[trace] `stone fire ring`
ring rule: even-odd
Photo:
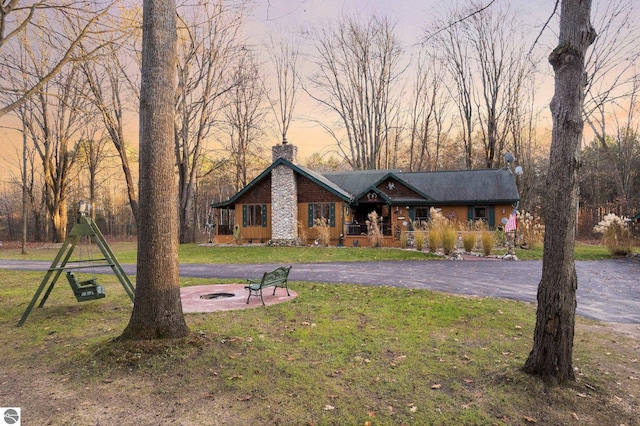
[[[244,288],[246,284],[215,284],[213,285],[205,285],[182,287],[180,290],[183,312],[186,313],[202,313],[262,307],[263,305],[259,296],[252,296],[247,305],[248,290]],[[290,296],[288,296],[285,288],[276,288],[276,295],[272,295],[274,288],[267,288],[263,293],[264,302],[266,306],[291,301],[297,296],[296,292],[289,289]],[[212,294],[214,293],[230,293],[234,296],[209,299],[200,297]]]

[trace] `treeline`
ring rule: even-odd
[[[183,1],[178,8],[178,79],[176,83],[175,160],[179,183],[180,241],[184,243],[208,239],[209,204],[232,196],[270,163],[269,146],[286,140],[293,125],[310,121],[334,141],[330,155],[313,154],[302,163],[316,169],[359,169],[398,168],[410,171],[505,167],[504,154],[510,152],[524,172],[517,180],[523,209],[537,213],[544,190],[550,136],[545,92],[550,93],[547,57],[550,49],[541,42],[551,29],[540,23],[532,32],[529,19],[499,3],[482,9],[473,2],[424,19],[424,30],[417,31],[414,40],[404,42],[392,20],[383,16],[344,16],[331,24],[266,38],[262,44],[252,43],[247,23],[252,1]],[[15,176],[4,186],[0,211],[0,239],[62,241],[74,220],[75,206],[80,199],[91,203],[96,220],[108,236],[134,236],[139,207],[137,199],[137,137],[135,127],[139,100],[141,15],[138,4],[120,3],[55,2],[3,8],[0,39],[0,119],[3,126],[12,128],[20,146]],[[585,110],[588,133],[595,136],[584,146],[580,172],[580,193],[584,230],[610,211],[629,216],[640,210],[639,146],[636,116],[638,33],[631,19],[637,8],[633,1],[608,2],[593,14],[598,36],[588,59]],[[311,104],[315,109],[312,117],[304,116]]]

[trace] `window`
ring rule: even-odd
[[[325,219],[328,221],[330,217],[330,207],[329,203],[314,203],[313,206],[313,214],[314,224],[316,219]]]
[[[468,206],[468,210],[467,221],[477,221],[481,220],[488,224],[490,229],[494,229],[495,223],[495,206]]]
[[[488,216],[486,207],[474,207],[474,215],[473,217],[474,221],[481,220],[487,222]]]
[[[246,227],[260,227],[258,226],[267,227],[267,220],[266,205],[262,204],[249,204],[247,205],[243,205],[243,226]]]
[[[226,208],[227,209],[220,209],[219,213],[218,234],[221,235],[232,235],[235,222],[235,210]]]
[[[415,207],[414,212],[414,219],[416,222],[421,224],[429,221],[430,217],[430,207]]]
[[[335,227],[335,203],[309,203],[308,208],[308,227],[310,228],[314,226],[316,219],[326,219],[330,227]]]

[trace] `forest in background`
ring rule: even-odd
[[[270,147],[285,140],[295,122],[321,127],[331,141],[331,150],[301,158],[301,164],[316,170],[391,168],[418,171],[505,167],[504,154],[511,153],[524,173],[516,177],[523,210],[537,214],[544,193],[550,141],[547,93],[551,93],[547,57],[551,49],[537,40],[544,31],[556,32],[557,17],[533,25],[502,2],[484,8],[477,2],[463,2],[443,16],[432,16],[410,46],[403,43],[393,22],[385,16],[344,16],[334,23],[287,34],[274,34],[259,45],[248,38],[246,25],[253,3],[240,1],[182,1],[178,8],[178,79],[176,87],[175,152],[179,186],[180,240],[184,243],[204,240],[210,203],[226,199],[247,184],[270,163]],[[0,25],[0,125],[18,135],[16,165],[1,189],[0,239],[61,242],[74,219],[77,201],[89,201],[103,233],[117,238],[136,235],[137,197],[137,137],[127,130],[137,118],[140,78],[141,10],[125,2],[50,2],[46,5],[4,2]],[[640,147],[637,112],[639,38],[631,20],[639,13],[634,1],[597,2],[592,20],[598,36],[587,57],[585,116],[587,135],[580,160],[580,235],[589,236],[595,224],[608,212],[630,217],[640,212]]]

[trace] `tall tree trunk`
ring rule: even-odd
[[[66,239],[68,214],[67,209],[66,200],[60,200],[58,203],[52,216],[52,220],[54,228],[54,242],[58,243],[62,243]]]
[[[597,34],[590,23],[591,0],[562,0],[559,43],[548,58],[555,71],[555,92],[551,104],[553,124],[552,142],[546,196],[543,212],[546,227],[545,232],[542,276],[537,297],[538,302],[533,347],[525,364],[524,371],[551,381],[562,382],[575,379],[572,363],[572,355],[575,320],[577,280],[574,258],[576,213],[577,203],[579,149],[583,131],[584,73],[585,53]]]
[[[193,219],[195,207],[194,205],[195,191],[192,184],[190,183],[183,187],[182,189],[179,212],[180,228],[179,240],[180,244],[186,244],[195,242],[195,234],[194,230],[196,225]]]
[[[27,138],[26,129],[23,124],[23,131],[22,129],[23,137],[22,162],[22,171],[21,175],[22,183],[22,225],[21,248],[21,254],[27,254],[26,247],[27,243],[28,223],[27,221],[29,196],[27,186],[28,182],[27,165],[28,165],[27,158],[28,153],[27,144]]]
[[[143,31],[142,74],[140,106],[140,135],[139,200],[146,207],[139,211],[138,230],[137,284],[133,312],[129,323],[121,337],[127,339],[151,339],[184,337],[190,333],[184,318],[180,296],[178,266],[178,228],[177,189],[174,148],[174,105],[176,74],[176,6],[174,0],[145,0],[143,4]]]

